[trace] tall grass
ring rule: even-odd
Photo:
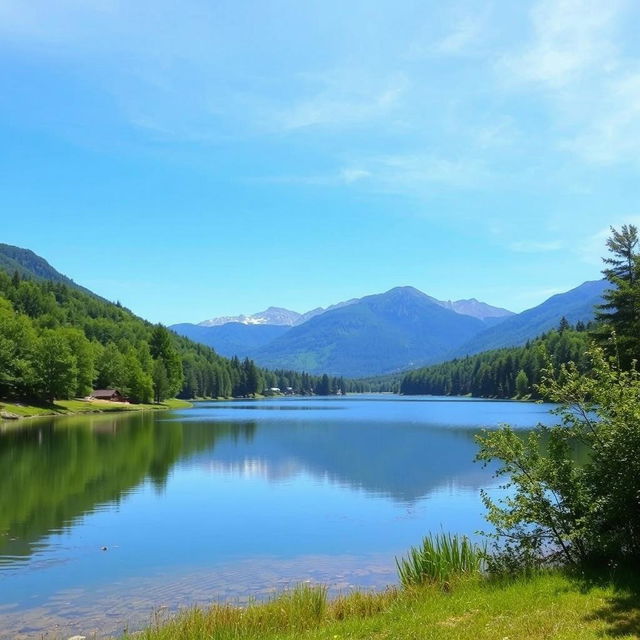
[[[478,574],[482,571],[486,552],[484,548],[471,542],[467,537],[441,533],[425,537],[421,546],[411,548],[407,556],[396,561],[400,582],[404,587],[408,587],[437,582],[444,583],[455,577],[466,575]]]
[[[399,598],[400,590],[388,589],[382,592],[357,592],[339,596],[333,600],[328,599],[326,586],[302,584],[265,602],[254,602],[244,607],[227,604],[215,604],[206,608],[196,607],[188,609],[169,619],[163,617],[157,618],[152,625],[143,631],[125,635],[123,640],[257,640],[276,637],[296,638],[300,634],[335,621],[365,619],[383,613]]]

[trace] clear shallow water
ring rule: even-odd
[[[504,421],[523,429],[552,420],[545,405],[428,397],[354,396],[345,398],[278,399],[199,404],[193,409],[178,412],[51,419],[0,432],[0,638],[40,638],[42,633],[114,633],[149,622],[154,610],[216,600],[260,597],[302,580],[322,581],[343,592],[355,586],[380,587],[396,581],[394,559],[429,531],[474,532],[486,527],[479,493],[482,488],[496,491],[491,472],[473,461],[476,450],[474,437],[483,427],[494,428]]]

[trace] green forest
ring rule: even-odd
[[[575,362],[582,372],[589,368],[585,353],[589,343],[589,335],[581,325],[577,329],[564,326],[529,342],[525,346],[495,350],[411,371],[404,376],[400,385],[400,393],[407,395],[469,395],[477,397],[511,398],[516,396],[538,398],[536,387],[549,359],[556,364]]]
[[[290,371],[268,371],[257,367],[253,361],[223,358],[210,348],[177,335],[161,325],[154,325],[139,318],[119,304],[106,301],[71,284],[33,278],[15,271],[11,274],[0,270],[0,399],[52,403],[56,400],[87,396],[94,388],[116,388],[134,403],[160,402],[174,396],[188,399],[249,396],[271,388],[290,389],[292,393],[319,394],[366,390],[363,384],[326,376],[316,376]]]

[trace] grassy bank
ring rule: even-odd
[[[80,399],[60,400],[52,404],[40,404],[36,405],[22,404],[16,404],[0,402],[0,411],[5,411],[20,416],[21,418],[30,417],[92,413],[152,410],[162,410],[188,408],[192,406],[190,402],[179,399],[170,399],[158,404],[134,404],[95,400],[89,401]]]
[[[205,638],[220,640],[336,640],[359,639],[518,640],[555,639],[638,638],[640,633],[639,579],[634,582],[590,581],[573,578],[559,571],[531,577],[504,581],[468,578],[445,584],[367,594],[356,593],[328,601],[324,587],[302,586],[270,602],[242,608],[217,604],[207,609],[196,608],[184,612],[172,620],[158,623],[142,632],[127,637],[145,640],[198,640]]]

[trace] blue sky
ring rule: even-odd
[[[323,1],[77,0],[0,1],[0,210],[3,242],[31,248],[73,279],[153,320],[168,323],[257,311],[272,304],[301,311],[409,283],[443,300],[473,297],[518,311],[599,275],[608,226],[640,222],[640,41],[636,36],[640,7],[631,0],[538,0],[533,2]]]

